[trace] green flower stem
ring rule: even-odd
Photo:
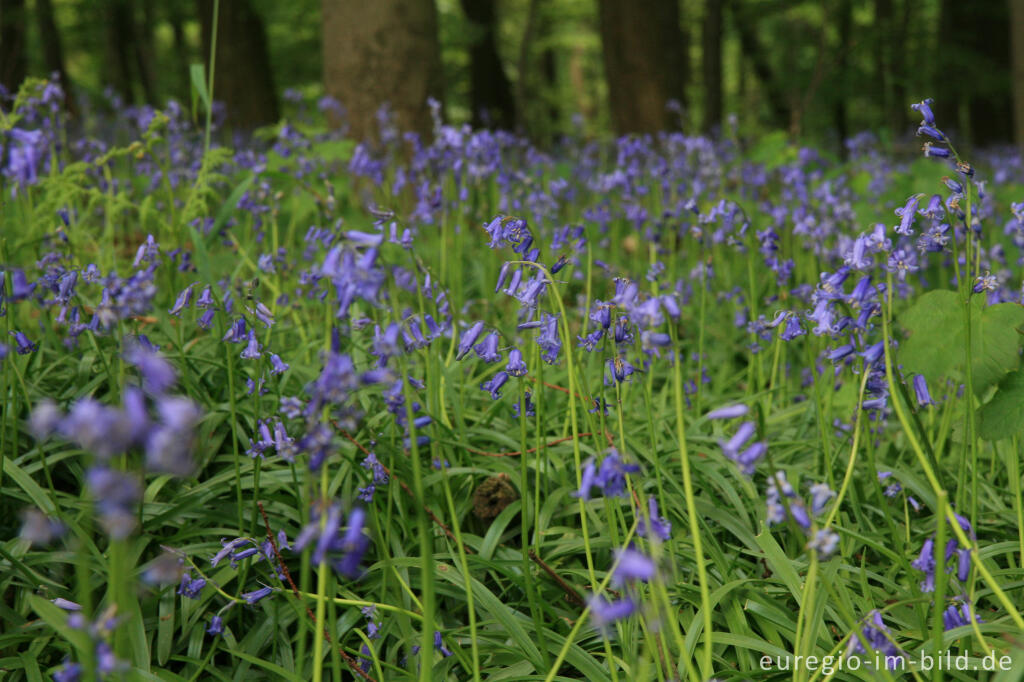
[[[684,415],[684,407],[683,384],[681,368],[680,346],[674,324],[668,324],[675,356],[673,367],[674,397],[679,456],[681,463],[689,526],[697,561],[697,569],[701,600],[701,606],[704,619],[704,651],[701,663],[701,669],[705,678],[712,675],[713,646],[712,613],[710,599],[710,594],[701,533],[694,497],[694,491],[687,448]]]
[[[882,314],[885,370],[892,400],[892,405],[906,437],[940,505],[938,513],[947,517],[954,533],[962,547],[970,548],[974,565],[978,573],[1019,629],[1024,631],[1024,617],[1012,603],[985,565],[976,541],[971,541],[960,526],[948,501],[948,493],[943,489],[908,420],[900,401],[893,370],[890,343],[891,336],[887,314]],[[891,272],[887,278],[889,297],[889,307],[891,308],[892,277]]]

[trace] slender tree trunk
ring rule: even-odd
[[[874,85],[876,86],[875,99],[881,106],[881,121],[893,133],[899,133],[895,115],[896,105],[893,84],[894,77],[893,56],[894,49],[901,49],[893,44],[895,21],[893,0],[874,0],[874,17],[875,23],[874,40],[875,72]]]
[[[413,130],[428,136],[433,126],[427,101],[429,96],[441,100],[443,84],[436,9],[433,0],[376,0],[369,2],[346,0],[322,0],[323,55],[325,90],[346,106],[351,133],[359,140],[374,135],[377,129],[375,115],[382,104],[388,103],[402,130]]]
[[[1011,16],[1010,27],[1012,46],[1012,76],[1014,127],[1014,139],[1018,148],[1024,153],[1024,0],[1010,0],[1010,6]]]
[[[515,100],[516,110],[516,126],[519,131],[526,134],[531,132],[531,127],[530,105],[532,101],[532,91],[530,55],[537,29],[540,0],[530,0],[528,7],[525,25],[519,47]]]
[[[702,69],[704,96],[704,106],[703,127],[704,131],[710,133],[720,126],[723,108],[722,93],[722,55],[723,9],[724,0],[706,0],[702,34]]]
[[[839,9],[839,35],[840,43],[837,58],[837,98],[835,104],[835,122],[840,154],[844,159],[847,155],[846,140],[849,136],[849,120],[847,99],[848,93],[849,61],[848,56],[851,48],[853,19],[852,0],[840,0]]]
[[[27,65],[25,40],[26,30],[26,13],[24,0],[0,0],[0,84],[10,92],[15,93],[27,75]]]
[[[228,124],[247,130],[274,123],[279,119],[276,93],[263,22],[248,0],[223,0],[219,5],[214,82],[214,98],[225,103]],[[214,0],[198,0],[202,32],[203,57],[208,69],[211,40]]]
[[[133,65],[132,57],[136,37],[131,0],[106,0],[103,19],[106,27],[106,60],[105,65],[106,81],[121,98],[126,105],[135,103]]]
[[[154,56],[152,47],[154,42],[153,33],[154,20],[153,15],[154,3],[144,1],[141,7],[142,13],[141,23],[137,22],[135,16],[133,18],[137,39],[135,43],[134,58],[139,80],[146,103],[157,104],[157,94],[155,90]]]
[[[780,87],[773,73],[768,61],[767,52],[761,44],[755,31],[757,25],[753,18],[742,13],[734,6],[729,7],[733,10],[734,24],[738,30],[742,57],[748,60],[754,75],[759,82],[762,90],[765,94],[774,125],[784,125],[791,122],[791,107],[785,94]]]
[[[461,0],[461,5],[466,16],[476,27],[477,38],[470,47],[470,101],[473,125],[480,127],[494,127],[511,129],[515,119],[515,105],[510,82],[505,72],[496,47],[496,8],[493,0]]]
[[[605,71],[609,92],[612,120],[616,131],[621,134],[633,132],[654,132],[671,128],[676,119],[666,106],[673,99],[683,104],[687,61],[677,0],[599,0],[599,19]]]
[[[66,71],[61,34],[56,24],[51,0],[36,0],[35,7],[39,33],[44,53],[44,60],[49,73],[56,73],[65,96],[65,107],[72,113],[75,109],[69,80]]]
[[[943,0],[940,38],[946,66],[938,72],[939,90],[957,115],[944,123],[951,128],[951,121],[960,124],[959,136],[966,147],[1007,141],[1013,136],[1011,91],[1013,87],[1009,65],[1011,61],[1010,35],[1008,31],[993,29],[1011,24],[1008,2],[988,2],[964,3],[952,0]],[[935,114],[948,115],[943,106]]]
[[[179,76],[176,80],[176,95],[184,101],[188,98],[190,90],[189,64],[193,62],[194,57],[191,55],[186,37],[184,24],[187,19],[183,6],[175,2],[166,4],[167,18],[171,28],[172,34],[175,73]]]

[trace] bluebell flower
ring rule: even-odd
[[[484,321],[478,321],[464,332],[459,344],[456,356],[456,360],[460,360],[469,352],[484,328]]]
[[[814,535],[807,545],[807,548],[816,552],[821,560],[829,557],[838,549],[839,537],[836,532],[828,528],[824,528],[816,531]]]
[[[812,514],[817,515],[823,512],[825,507],[831,499],[835,497],[836,493],[825,483],[818,483],[811,486],[810,490],[812,497],[812,501],[811,506]]]
[[[447,657],[452,655],[452,652],[445,647],[442,640],[442,634],[438,631],[434,631],[434,649],[441,653],[443,657]]]
[[[63,610],[71,612],[77,612],[82,610],[82,605],[78,603],[59,597],[50,600],[54,605]]]
[[[921,114],[924,125],[931,126],[935,126],[935,119],[931,107],[934,99],[928,98],[918,103],[912,104],[911,108]]]
[[[498,350],[499,338],[497,332],[491,332],[481,343],[474,345],[474,350],[478,357],[488,363],[500,361],[501,355]]]
[[[136,507],[142,496],[141,484],[136,476],[103,467],[94,467],[86,472],[87,485],[94,500],[103,527],[113,539],[126,539],[136,527],[137,519]]]
[[[535,405],[532,401],[532,395],[530,391],[525,391],[524,395],[525,411],[526,416],[531,417],[536,416]],[[517,402],[512,405],[513,416],[517,419],[521,417],[521,409],[520,402]]]
[[[632,364],[627,361],[624,357],[617,355],[607,361],[608,368],[609,372],[616,382],[620,383],[636,371]]]
[[[206,633],[214,636],[222,634],[224,629],[224,625],[222,617],[219,615],[214,615],[206,631]]]
[[[621,550],[615,550],[615,567],[612,577],[612,584],[619,587],[633,581],[647,582],[657,574],[657,568],[653,560],[635,549],[631,547]]]
[[[869,614],[868,621],[861,630],[860,636],[854,636],[850,638],[846,653],[847,657],[857,654],[866,654],[865,644],[874,652],[879,659],[883,660],[887,670],[903,670],[905,665],[903,653],[892,641],[892,633],[884,623],[880,611],[872,610]]]
[[[912,384],[914,389],[917,401],[919,406],[932,405],[936,404],[931,398],[925,377],[917,373],[912,380]]]
[[[136,342],[126,343],[125,361],[137,367],[142,377],[142,385],[150,394],[161,395],[174,386],[177,380],[176,372],[170,362],[158,353],[149,349],[145,344]]]
[[[312,557],[313,563],[329,560],[334,570],[347,577],[353,578],[359,576],[359,564],[369,546],[369,538],[362,532],[366,512],[361,508],[355,508],[350,513],[345,531],[341,533],[341,507],[333,503],[328,509],[323,529],[321,529],[320,510],[316,507],[310,522],[304,527],[294,542],[294,551],[301,551],[315,539],[317,540],[315,550]]]
[[[198,599],[201,591],[205,586],[207,582],[205,578],[200,577],[193,579],[187,571],[181,577],[181,581],[178,589],[176,593],[191,599]]]
[[[23,332],[19,331],[10,331],[9,334],[15,338],[16,348],[16,352],[21,355],[27,354],[35,351],[39,346],[35,343],[31,342]]]
[[[584,464],[581,474],[581,481],[579,489],[569,494],[573,497],[577,497],[587,502],[590,498],[590,491],[596,482],[597,474],[597,469],[593,458],[588,458]]]
[[[577,336],[578,342],[578,347],[584,348],[587,352],[593,352],[604,336],[605,330],[601,328],[599,328],[584,336]]]
[[[249,605],[254,605],[274,592],[274,588],[266,586],[250,592],[244,593],[240,595]]]
[[[528,372],[527,366],[522,357],[521,350],[514,348],[509,351],[509,359],[505,370],[511,377],[520,377],[525,376]]]
[[[222,339],[223,342],[236,343],[241,343],[247,339],[245,318],[238,318],[231,326]]]
[[[792,500],[789,504],[789,510],[790,516],[799,526],[805,530],[809,529],[811,526],[811,520],[803,501],[799,500]]]
[[[616,343],[621,345],[632,344],[634,337],[630,324],[629,319],[625,317],[618,317],[615,323],[613,335]]]
[[[541,356],[543,360],[549,364],[553,364],[557,362],[561,347],[561,342],[558,332],[558,316],[543,313],[540,325],[541,331],[536,340],[543,352]]]
[[[21,512],[22,525],[19,535],[21,539],[25,540],[33,546],[47,546],[64,535],[67,529],[65,525],[58,520],[51,518],[37,509],[29,508]]]
[[[998,290],[998,281],[996,277],[988,273],[984,275],[980,275],[976,277],[975,282],[972,288],[972,293],[979,294],[985,292],[992,292]]]
[[[510,376],[504,371],[500,371],[487,381],[480,384],[480,389],[490,392],[490,393],[493,400],[498,400],[501,396],[500,391]]]
[[[752,444],[733,458],[743,474],[748,476],[752,476],[755,470],[756,464],[767,450],[767,442],[759,441]]]
[[[206,286],[196,301],[196,307],[202,309],[214,309],[216,306],[212,293],[211,286]]]
[[[290,367],[287,363],[283,362],[277,354],[271,352],[270,356],[271,366],[270,374],[281,374],[287,371]]]
[[[611,323],[611,310],[612,306],[606,304],[599,300],[596,300],[593,307],[592,311],[589,316],[590,320],[605,330],[609,330]]]
[[[659,510],[657,501],[653,495],[648,498],[648,513],[650,520],[650,526],[653,531],[653,535],[664,541],[668,541],[671,536],[671,522],[665,518],[659,516]],[[648,537],[647,524],[647,520],[640,514],[637,529],[637,534],[641,537]]]
[[[750,409],[745,405],[739,404],[719,408],[708,413],[704,418],[709,420],[720,419],[730,419],[746,415]]]
[[[196,285],[194,283],[189,285],[183,290],[179,294],[172,308],[168,311],[171,316],[178,316],[189,303],[191,299],[192,291]]]
[[[936,564],[934,558],[934,539],[930,536],[924,543],[918,557],[911,562],[911,566],[918,571],[925,573],[925,580],[921,582],[920,587],[922,592],[934,592],[934,581]]]
[[[904,206],[895,210],[896,215],[901,216],[901,224],[894,229],[897,234],[908,236],[912,234],[911,228],[915,219],[917,208],[921,195],[915,194],[908,198]]]
[[[610,624],[633,615],[638,609],[637,603],[631,598],[627,597],[610,603],[604,596],[594,595],[588,601],[588,605],[594,625],[600,629],[604,629]]]
[[[601,488],[605,496],[610,497],[626,495],[626,474],[640,472],[640,467],[636,464],[628,464],[623,461],[619,453],[615,448],[611,448],[602,461],[593,483]]]
[[[240,357],[244,359],[257,359],[261,356],[260,347],[253,330],[249,329],[246,348],[240,353]]]
[[[254,307],[250,308],[247,308],[247,311],[262,323],[264,324],[265,328],[271,328],[274,322],[273,313],[261,302],[257,301]]]

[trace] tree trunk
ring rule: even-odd
[[[188,101],[190,89],[189,65],[195,60],[189,48],[185,33],[185,24],[189,17],[186,16],[187,12],[181,4],[173,2],[166,5],[167,19],[171,28],[174,59],[174,70],[177,75],[175,91],[181,101]]]
[[[722,89],[722,62],[723,0],[705,0],[705,12],[702,30],[702,69],[704,96],[703,130],[709,134],[720,126],[723,112]]]
[[[900,133],[902,126],[898,126],[896,113],[897,103],[894,96],[893,83],[894,79],[893,58],[894,51],[902,51],[902,44],[894,45],[893,41],[894,37],[895,18],[893,0],[874,0],[874,16],[875,26],[874,39],[875,73],[874,84],[877,89],[875,93],[875,101],[881,105],[882,123],[888,128],[890,133]]]
[[[103,9],[104,13],[103,20],[106,27],[106,58],[105,62],[106,82],[122,99],[124,104],[129,105],[135,103],[133,65],[132,55],[134,51],[135,33],[131,0],[107,0]]]
[[[530,57],[537,29],[540,0],[529,0],[525,24],[520,42],[517,66],[517,79],[515,87],[516,125],[519,132],[528,135],[533,132],[530,111],[533,102]]]
[[[17,90],[27,75],[27,65],[25,39],[26,29],[25,0],[0,0],[0,84],[13,95]]]
[[[145,101],[151,104],[158,104],[155,89],[154,57],[153,50],[154,39],[153,34],[154,19],[153,15],[154,4],[150,2],[144,2],[141,7],[142,13],[142,19],[141,23],[136,22],[133,16],[133,22],[136,32],[136,37],[134,55],[138,75]]]
[[[477,37],[470,47],[470,101],[473,125],[479,127],[495,127],[509,129],[514,125],[515,107],[510,81],[506,75],[497,50],[495,38],[496,28],[495,3],[490,0],[461,0],[461,6],[468,19],[475,25]]]
[[[599,0],[599,14],[604,66],[609,92],[612,121],[617,132],[621,134],[635,132],[650,133],[671,128],[675,118],[666,106],[671,99],[683,103],[687,61],[677,0]]]
[[[248,0],[227,0],[219,4],[217,27],[214,82],[214,100],[225,102],[227,124],[242,129],[249,130],[277,122],[279,118],[276,92],[263,22]],[[209,72],[209,58],[213,27],[214,0],[197,0],[202,32],[203,58]]]
[[[1024,153],[1024,0],[1010,0],[1011,21],[1010,26],[1012,45],[1012,76],[1014,123],[1014,139],[1018,148]]]
[[[765,94],[772,118],[771,125],[780,126],[789,123],[791,119],[791,108],[769,65],[767,52],[761,44],[755,31],[757,23],[753,18],[740,11],[735,5],[729,6],[740,38],[741,58],[748,60],[754,74]]]
[[[65,66],[62,39],[54,18],[53,9],[51,0],[36,0],[36,15],[40,39],[43,46],[45,66],[50,74],[56,73],[65,97],[65,107],[71,112],[75,111],[70,85]]]
[[[946,60],[946,68],[939,71],[938,78],[946,99],[957,100],[961,137],[966,136],[967,145],[984,145],[1009,141],[1013,134],[1011,93],[1012,87],[1009,65],[1011,60],[1010,38],[1009,31],[992,29],[1010,24],[1009,5],[1004,2],[990,2],[968,3],[945,1],[942,5],[942,25],[945,29],[940,35]],[[950,89],[949,83],[957,84],[956,88]]]
[[[839,44],[836,67],[838,76],[836,85],[838,91],[835,103],[835,123],[840,155],[845,159],[847,154],[846,140],[849,136],[848,96],[849,60],[848,56],[851,49],[853,18],[852,0],[839,0]]]
[[[326,92],[338,99],[347,110],[351,134],[358,139],[372,137],[377,129],[376,114],[381,105],[388,103],[401,130],[413,130],[428,136],[433,127],[427,102],[428,96],[441,100],[443,85],[436,7],[433,0],[375,0],[371,2],[348,0],[322,0],[323,60]]]

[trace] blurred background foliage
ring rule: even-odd
[[[427,88],[442,100],[448,120],[514,128],[543,144],[570,132],[600,135],[678,126],[689,132],[739,129],[746,136],[775,130],[843,152],[842,141],[861,130],[873,130],[887,143],[908,142],[913,122],[907,105],[930,95],[936,99],[941,125],[966,145],[1024,144],[1024,48],[1024,13],[1023,0],[812,0],[385,0],[363,3],[352,0],[221,0],[220,11],[220,83],[238,82],[249,92],[268,90],[261,103],[225,102],[236,126],[256,127],[289,115],[288,90],[314,99],[328,91],[353,109],[333,84],[326,64],[352,42],[350,31],[379,29],[372,39],[403,44],[403,31],[423,31],[422,9],[436,14],[436,31],[428,29],[440,55],[440,86]],[[164,105],[169,98],[190,101],[189,64],[208,61],[207,37],[214,3],[210,0],[151,2],[140,0],[0,0],[0,82],[10,91],[26,76],[64,72],[72,109],[80,100],[99,107],[108,86],[127,104]],[[420,76],[349,50],[342,57],[361,73],[410,85]],[[363,11],[377,14],[346,30],[327,20],[328,12],[343,13],[348,21]],[[404,16],[420,16],[419,26],[400,26]],[[680,107],[662,116],[666,100],[679,100]],[[230,88],[220,88],[221,96],[231,100]]]

